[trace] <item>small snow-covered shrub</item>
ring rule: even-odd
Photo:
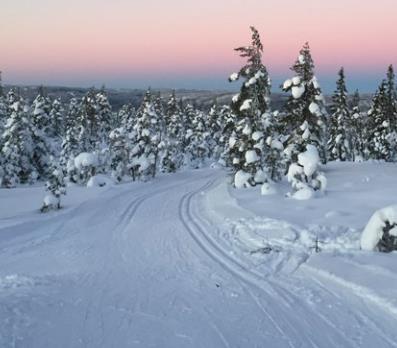
[[[238,188],[250,187],[249,181],[251,178],[251,174],[248,173],[242,170],[240,170],[235,174],[234,181],[234,185],[237,189]]]
[[[361,236],[361,248],[364,250],[371,250],[369,251],[377,250],[383,252],[390,252],[397,249],[397,205],[386,207],[375,212],[367,224]]]

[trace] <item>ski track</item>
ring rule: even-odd
[[[0,232],[7,234],[7,238],[0,242],[0,264],[6,265],[0,271],[0,347],[133,347],[291,347],[397,347],[397,334],[392,331],[396,319],[373,304],[367,303],[350,291],[335,284],[329,284],[311,275],[297,272],[286,276],[281,272],[267,277],[243,258],[231,252],[218,238],[217,229],[206,216],[200,204],[200,196],[217,184],[225,173],[216,170],[191,172],[178,180],[167,180],[106,192],[106,201],[99,205],[100,198],[88,200],[65,212],[42,220],[34,219],[29,230],[29,222],[3,227]],[[13,288],[2,288],[1,279],[9,274],[17,274],[25,277]],[[20,228],[24,229],[13,238],[8,236]]]

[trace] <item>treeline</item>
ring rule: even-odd
[[[314,73],[314,64],[308,43],[304,45],[291,69],[293,74],[280,88],[291,95],[280,110],[272,110],[270,100],[271,81],[262,59],[263,47],[257,30],[252,27],[252,42],[235,50],[247,61],[240,71],[230,76],[230,81],[242,80],[240,92],[234,96],[231,105],[219,105],[215,102],[210,111],[206,112],[178,100],[174,92],[167,100],[148,89],[140,106],[125,105],[117,112],[113,112],[105,89],[91,90],[81,99],[74,98],[66,105],[59,99],[50,99],[42,87],[33,102],[28,104],[14,88],[5,94],[0,85],[0,170],[1,186],[9,188],[39,180],[47,180],[47,188],[56,199],[46,199],[52,206],[64,191],[65,180],[77,184],[85,184],[99,173],[110,175],[116,180],[147,180],[154,177],[160,172],[171,173],[184,168],[198,168],[210,161],[217,161],[231,170],[234,187],[245,187],[276,182],[286,175],[292,186],[291,196],[305,199],[326,188],[326,178],[320,171],[320,164],[330,160],[353,161],[369,159],[395,161],[397,157],[397,104],[395,78],[392,65],[388,68],[387,75],[374,96],[370,110],[364,113],[360,108],[358,91],[352,101],[348,101],[344,70],[340,70],[335,92],[328,113],[322,91]]]

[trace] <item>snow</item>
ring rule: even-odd
[[[259,161],[259,158],[256,151],[254,150],[250,150],[245,153],[245,159],[247,164],[250,164]]]
[[[396,203],[395,163],[337,163],[331,162],[324,168],[329,182],[327,196],[320,199],[299,201],[284,197],[290,186],[285,181],[277,185],[277,191],[271,195],[261,195],[263,185],[241,190],[234,189],[223,170],[209,168],[160,176],[150,183],[128,183],[101,188],[69,187],[63,210],[42,214],[38,213],[44,187],[34,186],[0,191],[0,320],[0,347],[41,347],[289,347],[394,347],[397,341],[397,288],[396,253],[384,254],[360,250],[362,228],[375,210]]]
[[[361,247],[363,250],[367,250],[371,251],[376,249],[378,243],[383,235],[383,229],[386,225],[386,222],[388,222],[392,225],[397,224],[397,205],[393,205],[381,209],[376,211],[371,217],[362,233],[361,238]],[[395,233],[395,227],[392,233]]]
[[[234,81],[238,80],[239,76],[239,74],[237,73],[232,73],[229,78],[230,81]]]
[[[263,137],[263,133],[259,131],[257,131],[252,134],[252,138],[254,141],[258,141]]]
[[[265,182],[261,187],[261,194],[264,195],[273,195],[277,193],[277,189],[276,189],[275,185],[271,184],[272,183]]]
[[[240,170],[236,172],[234,179],[234,184],[236,188],[241,188],[248,187],[250,186],[248,182],[249,179],[250,181],[251,176],[250,174],[242,170]]]
[[[79,170],[83,169],[85,167],[96,166],[98,163],[98,158],[96,154],[83,152],[74,158],[74,166]]]
[[[292,85],[292,81],[291,79],[287,79],[284,83],[283,85],[283,89],[285,89],[285,90],[291,87]]]
[[[300,64],[304,64],[305,63],[305,59],[303,55],[299,55],[298,57],[298,61]]]
[[[91,188],[94,187],[101,187],[114,185],[114,181],[105,175],[99,174],[90,178],[87,183],[87,187]]]
[[[291,92],[294,99],[298,99],[304,94],[305,90],[305,86],[304,85],[300,85],[298,86],[294,86],[291,88]]]
[[[43,202],[45,206],[56,206],[58,203],[58,198],[51,194],[48,194],[44,197]]]
[[[309,106],[309,110],[313,115],[317,115],[322,113],[321,112],[320,108],[318,104],[314,102],[312,102]]]
[[[242,111],[250,109],[251,107],[252,100],[250,99],[245,99],[240,108],[240,111]]]
[[[307,186],[305,186],[303,187],[292,194],[291,197],[297,200],[308,200],[314,197],[314,193],[313,189]]]
[[[307,145],[306,147],[306,151],[298,155],[298,160],[299,164],[303,166],[303,168],[304,172],[307,177],[311,177],[316,170],[320,162],[320,160],[317,148],[313,145]]]
[[[300,85],[301,83],[301,78],[298,76],[296,76],[292,78],[292,84],[296,86]]]

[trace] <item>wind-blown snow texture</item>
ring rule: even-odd
[[[393,347],[397,346],[397,288],[396,253],[387,254],[359,251],[361,232],[375,209],[393,204],[397,191],[395,187],[395,165],[370,163],[352,164],[331,164],[326,167],[329,188],[326,198],[298,201],[284,197],[290,187],[281,185],[272,195],[260,195],[261,187],[238,190],[231,188],[223,171],[216,169],[205,169],[161,176],[149,183],[134,183],[91,188],[71,187],[64,201],[64,209],[44,215],[37,213],[37,204],[42,198],[42,188],[35,187],[0,190],[0,347]],[[316,238],[322,252],[314,253]]]

